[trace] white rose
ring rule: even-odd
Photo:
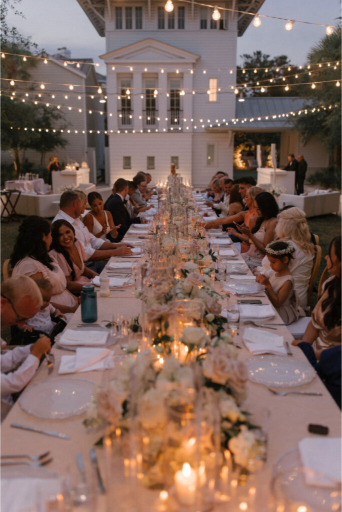
[[[169,314],[170,312],[170,308],[165,303],[164,305],[160,304],[154,304],[148,309],[147,314],[149,321],[154,321],[159,319],[165,315]]]
[[[240,361],[233,361],[231,366],[231,370],[229,380],[229,384],[232,388],[233,393],[236,399],[240,402],[244,400],[246,396],[246,385],[248,372],[247,374],[247,368],[244,362]]]
[[[188,282],[194,286],[202,286],[203,284],[203,276],[198,272],[191,272],[187,277]]]
[[[203,364],[203,372],[205,377],[209,379],[218,384],[225,385],[230,377],[231,371],[231,364],[232,364],[225,351],[220,348],[209,347]]]
[[[214,315],[218,315],[221,313],[222,307],[217,298],[213,297],[211,297],[207,299],[206,304],[206,309],[209,313],[213,313]]]
[[[190,262],[186,262],[183,266],[183,269],[188,270],[190,272],[199,270],[196,264],[191,261],[188,261]]]
[[[183,331],[181,340],[184,344],[189,345],[204,346],[206,342],[210,341],[209,340],[209,339],[205,332],[201,328],[197,327],[186,327]]]
[[[233,422],[235,422],[234,423],[240,419],[240,411],[235,401],[231,396],[227,395],[226,395],[225,399],[221,400],[219,406],[222,419],[223,418],[227,418]]]
[[[209,323],[213,321],[215,319],[215,315],[211,313],[208,313],[206,316],[206,318]]]
[[[260,444],[257,440],[255,433],[247,428],[244,424],[240,428],[240,432],[237,436],[230,439],[228,444],[229,450],[233,453],[235,462],[243,467],[247,467],[250,461],[258,457],[263,457],[265,454],[265,448],[264,444]]]
[[[134,352],[138,351],[139,345],[139,344],[136,340],[132,339],[134,340],[130,340],[128,343],[126,351],[128,353],[134,353]]]
[[[211,257],[207,255],[208,256],[206,256],[201,260],[205,266],[211,266],[213,261]]]
[[[193,287],[193,285],[186,279],[183,281],[182,288],[184,292],[184,293],[189,294],[191,291]]]
[[[142,397],[140,402],[138,406],[138,411],[139,419],[143,427],[149,429],[163,428],[167,422],[167,418],[163,401],[164,403],[165,393],[157,389],[152,388],[145,393]]]
[[[98,415],[106,421],[114,425],[117,425],[121,417],[122,413],[122,404],[127,395],[119,391],[114,387],[109,385],[99,391],[97,395],[97,403]]]
[[[209,275],[204,275],[203,278],[204,283],[210,286],[211,286],[212,283],[211,278]],[[210,272],[209,268],[208,271],[209,272]]]

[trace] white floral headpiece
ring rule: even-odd
[[[292,254],[295,250],[294,246],[289,242],[283,242],[287,244],[287,247],[283,249],[279,250],[276,250],[272,248],[272,245],[275,243],[273,242],[272,242],[266,246],[266,253],[268,254],[277,256],[282,255]]]

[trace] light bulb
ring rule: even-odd
[[[5,54],[3,52],[2,54],[2,58],[5,58]]]
[[[332,35],[333,33],[333,28],[330,26],[326,25],[326,35]]]
[[[77,68],[80,68],[80,64],[78,62],[76,65]]]
[[[164,69],[161,69],[161,73],[164,73]]]
[[[257,73],[257,69],[254,69],[254,73]]]
[[[340,86],[340,82],[338,80],[336,83],[337,88],[338,87]]]
[[[215,6],[212,16],[212,19],[216,21],[220,20],[221,19],[221,15],[220,11],[219,11],[217,6]]]
[[[23,60],[23,61],[27,61],[27,59],[24,55]]]
[[[290,22],[286,23],[285,28],[287,31],[293,30],[292,29],[294,23],[294,20],[292,21],[288,21]]]
[[[70,90],[73,90],[74,88],[73,84],[72,86],[71,84],[69,87]]]
[[[285,88],[285,91],[289,91],[289,87],[287,85]]]
[[[102,90],[100,86],[97,91],[100,95],[102,92]]]
[[[235,94],[238,94],[239,92],[240,91],[236,88],[234,91]]]
[[[265,92],[265,88],[263,87],[261,87],[261,92],[264,93]]]
[[[313,83],[311,87],[313,89],[317,88],[315,87],[317,86]]]
[[[48,63],[47,59],[44,59],[44,64],[47,64]]]
[[[115,66],[112,66],[112,70],[114,71],[115,70]]]
[[[255,27],[259,27],[261,25],[261,21],[259,16],[257,16],[259,15],[255,16],[253,23],[253,24]]]
[[[68,64],[65,60],[64,65],[66,68]]]
[[[41,89],[45,89],[45,85],[43,84],[41,84],[40,87]]]
[[[207,94],[210,95],[210,90],[207,90]]]
[[[10,83],[11,86],[14,86],[15,84],[14,80],[11,80]]]
[[[158,95],[158,90],[154,90],[154,94],[155,96]]]
[[[128,88],[126,91],[126,95],[129,96],[130,95],[130,91]]]
[[[168,12],[172,12],[174,9],[174,5],[172,1],[173,0],[167,0],[166,4],[165,5],[165,10]]]

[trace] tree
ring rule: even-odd
[[[301,82],[306,82],[308,77],[307,73],[303,73],[297,66],[292,65],[286,54],[271,58],[269,54],[264,54],[260,51],[256,51],[251,55],[246,53],[240,56],[244,59],[242,66],[238,66],[237,79],[237,84],[248,84],[243,90],[245,96],[285,96],[300,96],[302,86],[296,86],[295,84]],[[290,85],[290,91],[285,91],[285,85]],[[261,87],[265,87],[265,91],[261,93]],[[299,78],[294,78],[297,73]],[[282,80],[286,77],[286,81]]]
[[[293,119],[294,128],[300,131],[304,144],[313,137],[323,142],[329,154],[329,166],[339,170],[341,166],[341,88],[336,86],[336,82],[318,83],[327,80],[338,80],[340,77],[340,66],[329,66],[325,65],[320,68],[316,66],[310,77],[312,82],[316,82],[316,88],[305,89],[305,96],[308,100],[306,106],[308,113],[300,115]],[[337,29],[332,35],[324,37],[316,46],[312,48],[308,56],[310,64],[316,64],[335,61],[340,63],[341,59],[341,29]]]

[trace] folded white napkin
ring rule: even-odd
[[[149,224],[134,224],[134,226],[132,226],[132,230],[134,227],[134,229],[143,230],[147,230],[151,228],[151,225]]]
[[[128,262],[112,262],[108,264],[107,268],[110,269],[132,269],[132,263]]]
[[[144,240],[143,239],[127,238],[129,237],[125,238],[124,243],[132,244],[137,245],[142,244]],[[141,234],[140,231],[139,233]]]
[[[102,346],[106,344],[109,332],[106,330],[86,330],[81,328],[77,330],[69,329],[65,330],[60,338],[59,343],[60,345],[71,346],[84,346],[88,345],[92,346]]]
[[[220,256],[226,256],[231,257],[237,254],[235,252],[233,249],[226,249],[224,250],[220,250]]]
[[[223,239],[211,239],[211,242],[215,244],[216,245],[230,245],[232,243],[231,239],[227,238]]]
[[[112,288],[122,287],[128,284],[129,284],[128,278],[126,277],[110,277],[109,280],[109,287]],[[93,278],[92,283],[96,286],[100,286],[100,276],[95,276],[97,277]]]
[[[248,350],[254,355],[268,354],[281,355],[286,355],[286,351],[283,344],[284,340],[283,336],[279,336],[269,332],[254,328],[246,328],[243,335],[243,340]]]
[[[60,364],[58,372],[60,374],[74,373],[97,370],[101,370],[114,367],[113,354],[109,349],[101,348],[78,348],[75,355],[63,355],[61,358]]]
[[[43,501],[45,496],[47,501],[53,496],[55,496],[61,492],[61,479],[57,478],[32,478],[28,477],[16,478],[6,478],[2,477],[1,482],[1,511],[4,512],[24,512],[22,511],[32,512],[37,510],[37,497],[39,493]]]
[[[240,320],[264,320],[272,318],[275,316],[275,311],[271,305],[260,305],[240,304],[239,306],[240,316]]]
[[[226,263],[229,264],[239,265],[245,267],[243,268],[248,268],[244,261],[228,260],[226,260]]]
[[[143,235],[147,235],[149,232],[149,230],[148,229],[142,230],[143,229],[137,230],[134,228],[129,230],[129,234],[140,235],[145,236]]]
[[[313,471],[316,473],[305,472],[305,479],[307,484],[317,486],[330,488],[341,482],[341,438],[308,437],[301,440],[298,444],[299,451],[303,467]]]
[[[205,222],[209,222],[213,221],[217,219],[217,216],[215,215],[213,216],[208,216],[204,217],[203,215],[203,221]]]
[[[256,276],[250,275],[231,275],[230,277],[231,279],[240,280],[249,280],[254,281],[256,280]]]

